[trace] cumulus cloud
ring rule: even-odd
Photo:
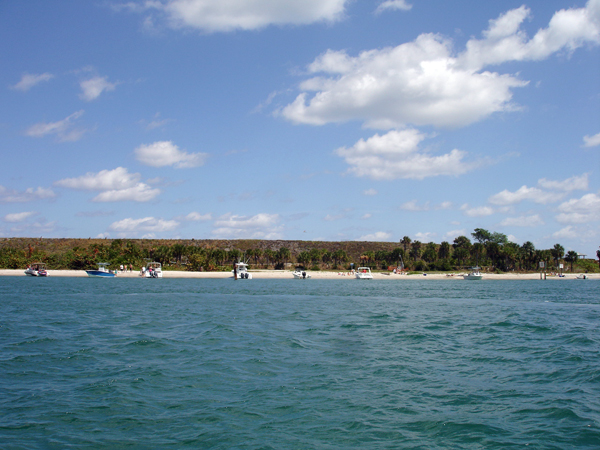
[[[209,213],[205,214],[201,214],[197,212],[191,212],[185,216],[181,217],[181,220],[186,221],[205,221],[212,220],[212,214]]]
[[[251,216],[241,216],[228,213],[215,220],[212,234],[218,238],[231,238],[262,239],[277,239],[282,237],[282,228],[279,223],[281,217],[277,214],[270,214],[262,213]]]
[[[556,217],[556,219],[559,223],[568,224],[577,224],[595,222],[600,222],[600,195],[593,193],[583,195],[580,199],[571,199],[559,205],[558,208],[559,213]]]
[[[529,227],[534,227],[544,225],[544,221],[538,213],[533,215],[523,216],[518,217],[506,218],[499,223],[503,226]]]
[[[20,81],[11,87],[11,88],[15,90],[19,90],[25,92],[38,84],[42,82],[48,81],[54,77],[54,75],[49,73],[37,74],[32,74],[24,73]]]
[[[580,176],[574,176],[564,180],[558,181],[548,180],[544,178],[538,180],[538,185],[546,189],[558,191],[569,192],[576,190],[588,190],[588,180],[589,174],[586,173]]]
[[[411,9],[412,5],[408,4],[405,0],[387,0],[381,3],[380,3],[375,12],[377,14],[381,13],[387,10],[400,10],[407,11]]]
[[[54,134],[59,142],[73,142],[79,140],[88,130],[81,128],[76,128],[73,123],[82,116],[85,110],[81,110],[74,113],[62,120],[55,122],[44,123],[44,122],[37,123],[25,131],[26,135],[32,137],[43,137]]]
[[[528,187],[524,185],[515,192],[504,190],[501,192],[490,197],[489,202],[496,205],[510,205],[522,202],[522,201],[529,200],[536,203],[545,204],[553,202],[557,200],[557,194],[549,192],[533,187]]]
[[[474,207],[470,207],[466,204],[461,207],[461,208],[467,216],[472,217],[482,217],[491,215],[495,213],[495,211],[492,207],[486,206]]]
[[[511,103],[513,89],[529,84],[513,75],[484,70],[486,66],[512,61],[540,60],[562,50],[572,51],[585,44],[596,44],[600,41],[598,0],[590,0],[585,8],[562,10],[555,13],[547,28],[541,30],[530,40],[521,29],[521,24],[531,13],[524,7],[511,10],[491,22],[482,39],[470,39],[462,53],[454,53],[452,41],[435,34],[422,34],[411,42],[388,48],[363,51],[355,57],[343,51],[328,50],[313,61],[308,67],[308,72],[313,76],[300,84],[301,93],[278,113],[292,122],[316,125],[354,120],[362,121],[366,127],[385,129],[402,127],[408,124],[419,126],[462,127],[484,119],[494,113],[515,110],[516,106]]]
[[[0,185],[0,203],[23,203],[38,200],[51,199],[57,196],[51,189],[39,187],[35,188],[28,188],[24,191],[13,190]]]
[[[488,199],[490,203],[497,205],[511,205],[519,203],[523,201],[532,201],[539,204],[546,204],[562,200],[566,194],[575,190],[588,190],[588,180],[589,176],[587,173],[580,176],[574,176],[564,180],[549,180],[545,178],[538,180],[538,184],[542,189],[534,187],[523,186],[514,192],[506,190],[492,196]]]
[[[161,193],[160,189],[154,189],[140,181],[141,175],[137,173],[132,174],[128,172],[126,168],[118,167],[116,169],[110,170],[103,170],[97,173],[89,172],[82,176],[74,178],[69,178],[57,181],[54,185],[71,189],[80,190],[103,191],[92,200],[96,202],[130,201],[147,202]]]
[[[374,196],[378,194],[378,191],[373,188],[371,188],[364,191],[363,190],[363,195],[370,196]]]
[[[105,91],[114,91],[118,83],[112,83],[107,80],[107,77],[95,76],[91,78],[80,82],[80,87],[82,91],[79,96],[82,100],[89,101],[95,100],[97,98]]]
[[[583,139],[584,141],[584,147],[592,147],[599,146],[600,144],[600,133],[597,134],[592,136],[585,135]]]
[[[426,136],[415,129],[406,129],[404,130],[393,130],[384,135],[377,134],[366,140],[361,139],[353,146],[349,148],[343,147],[337,149],[335,153],[344,158],[347,164],[351,166],[348,171],[358,177],[367,177],[375,180],[412,179],[423,179],[429,177],[444,175],[461,175],[472,169],[477,165],[464,162],[465,152],[456,149],[446,154],[436,156],[427,153],[419,148],[419,144]]]
[[[427,211],[430,209],[429,206],[429,202],[424,203],[426,204],[420,205],[418,204],[417,200],[412,200],[401,204],[399,208],[402,210],[411,211]]]
[[[145,12],[152,8],[165,15],[170,26],[174,28],[194,28],[206,33],[223,32],[228,32],[236,30],[256,30],[272,25],[302,25],[325,21],[330,22],[340,20],[343,16],[345,5],[349,0],[286,0],[285,2],[268,0],[229,0],[225,2],[218,0],[168,0],[164,2],[147,2],[142,6],[135,4],[129,8],[133,11]],[[146,23],[152,24],[156,21],[151,17],[146,17]]]
[[[552,234],[552,237],[558,239],[571,239],[579,237],[579,233],[578,232],[573,226],[569,225],[557,231]]]
[[[8,214],[3,217],[4,222],[15,223],[22,222],[33,216],[37,214],[38,213],[30,211],[28,212],[14,213]]]
[[[207,153],[188,153],[180,150],[178,146],[169,141],[161,141],[146,145],[142,145],[135,149],[136,159],[143,164],[154,167],[172,166],[176,168],[191,168],[203,165],[207,156]]]
[[[149,232],[154,233],[159,232],[172,231],[179,226],[179,221],[159,219],[152,217],[146,217],[139,219],[127,218],[113,223],[109,226],[109,230],[122,233],[147,233]]]
[[[362,241],[383,242],[387,242],[391,240],[392,234],[388,232],[379,231],[371,234],[364,235],[354,240],[358,241]]]

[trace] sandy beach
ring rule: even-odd
[[[412,280],[416,279],[429,280],[463,280],[462,275],[468,272],[456,272],[452,273],[434,273],[403,275],[393,274],[373,273],[374,280]],[[198,272],[176,271],[163,271],[163,278],[225,279],[232,278],[231,272]],[[287,270],[250,270],[254,279],[293,279],[292,271]],[[540,273],[514,274],[484,274],[484,280],[540,280]],[[354,276],[348,272],[326,271],[309,272],[313,279],[324,279],[355,280]],[[87,277],[86,272],[81,270],[48,270],[48,277]],[[5,269],[0,269],[0,276],[25,276],[24,270],[20,269],[15,270]],[[575,280],[579,274],[567,274],[563,277],[548,274],[546,280]],[[132,272],[119,272],[116,278],[139,278],[139,271]],[[589,280],[600,280],[600,274],[586,274]]]

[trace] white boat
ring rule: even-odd
[[[358,279],[373,279],[370,268],[368,267],[359,267],[355,273],[355,277]]]
[[[24,272],[27,276],[41,277],[45,277],[49,275],[47,273],[45,264],[40,262],[36,262],[28,266]]]
[[[311,277],[311,275],[309,274],[304,270],[300,268],[296,268],[293,273],[294,280],[295,279],[310,279]]]
[[[578,279],[586,279],[588,278],[586,274],[580,274],[575,278]]]
[[[108,263],[98,263],[98,269],[96,270],[87,270],[86,273],[87,273],[89,277],[96,277],[105,278],[114,277],[117,275],[111,271],[106,268],[110,264]]]
[[[481,269],[478,267],[472,267],[470,273],[466,275],[462,275],[465,280],[482,280],[483,275],[481,273],[479,269]]]
[[[234,280],[241,279],[252,279],[252,274],[247,271],[248,267],[249,266],[245,263],[243,262],[239,262],[234,264],[234,268],[232,271]]]
[[[160,262],[148,262],[147,267],[143,268],[141,275],[142,276],[146,278],[162,278],[163,276],[162,271],[162,267]]]

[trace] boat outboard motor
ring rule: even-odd
[[[303,270],[302,275],[303,279],[307,278],[306,277],[306,272],[304,271]]]

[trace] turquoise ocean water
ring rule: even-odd
[[[0,276],[0,449],[600,449],[600,284],[596,281],[461,281],[255,280],[33,278]]]

